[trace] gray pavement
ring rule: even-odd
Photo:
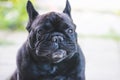
[[[104,39],[95,39],[90,38],[86,39],[81,39],[79,43],[81,44],[81,48],[82,48],[86,58],[86,80],[120,80],[120,68],[119,70],[120,66],[120,47],[118,47],[118,45],[120,46],[120,44],[119,44],[116,42],[112,40],[106,39],[108,40]]]

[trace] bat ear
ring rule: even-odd
[[[63,12],[64,13],[66,13],[70,18],[71,16],[71,7],[69,1],[67,0],[66,2],[66,6]]]
[[[31,1],[28,0],[27,5],[26,7],[29,18],[29,22],[27,28],[28,31],[30,31],[30,27],[35,18],[39,15],[38,13],[34,8],[31,2]]]

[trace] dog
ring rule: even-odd
[[[10,80],[85,80],[85,59],[80,47],[79,46],[77,40],[77,33],[75,32],[76,26],[73,22],[71,15],[71,8],[70,4],[68,0],[66,2],[66,6],[62,13],[54,12],[50,12],[45,14],[39,15],[37,11],[35,9],[30,1],[28,0],[27,5],[27,12],[29,17],[29,21],[27,26],[26,28],[29,34],[28,37],[26,41],[23,45],[18,52],[17,61],[17,68]]]

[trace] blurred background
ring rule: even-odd
[[[72,17],[74,22],[77,26],[76,30],[78,34],[78,41],[83,51],[86,58],[86,80],[120,80],[120,0],[69,0],[72,8]],[[26,6],[27,0],[0,0],[0,80],[9,80],[9,78],[16,68],[16,55],[18,50],[24,42],[26,40],[28,33],[25,28],[27,24],[28,18],[26,10]],[[48,13],[46,12],[53,11],[62,12],[65,6],[65,4],[66,0],[31,0],[33,3],[37,11],[41,14]]]

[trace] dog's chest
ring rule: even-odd
[[[46,64],[42,65],[44,64],[40,65],[33,64],[29,67],[31,68],[27,70],[31,70],[27,72],[30,72],[26,74],[29,74],[32,78],[32,76],[37,79],[39,78],[45,80],[52,80],[57,77],[62,78],[64,78],[61,76],[66,75],[68,75],[65,73],[71,69],[65,64],[63,67],[63,65],[59,65],[55,66],[56,65],[51,65],[49,64],[50,65]],[[66,67],[67,67],[67,68],[66,69]]]

